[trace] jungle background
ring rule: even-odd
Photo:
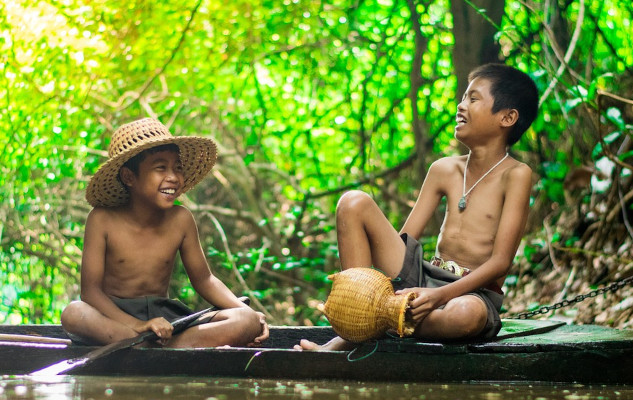
[[[466,86],[468,71],[484,62],[502,62],[530,73],[541,92],[539,118],[510,153],[533,168],[534,178],[530,221],[506,284],[505,317],[588,292],[633,275],[631,240],[633,97],[633,4],[627,0],[231,0],[156,1],[142,0],[11,0],[0,3],[0,292],[0,323],[57,323],[64,306],[78,297],[84,221],[90,209],[83,195],[88,180],[106,158],[111,133],[122,124],[143,116],[159,118],[176,135],[214,136],[220,147],[218,164],[203,182],[179,200],[195,214],[211,269],[237,294],[248,294],[272,324],[327,324],[316,305],[326,299],[331,284],[326,276],[338,270],[334,217],[336,201],[348,189],[363,189],[372,195],[398,230],[409,213],[429,164],[438,157],[466,152],[453,136],[456,105]],[[625,285],[614,293],[606,293],[540,317],[562,318],[576,322],[631,327],[633,288]],[[203,307],[178,263],[170,294],[197,308]],[[422,240],[426,251],[432,252],[443,213],[441,209]]]

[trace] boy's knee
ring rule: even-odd
[[[60,318],[61,322],[63,328],[68,331],[77,325],[82,318],[83,312],[83,306],[84,304],[80,301],[73,301],[66,306],[62,313]]]
[[[362,191],[358,190],[349,191],[342,195],[338,202],[336,211],[339,218],[347,214],[356,212],[361,211],[367,207],[373,200],[368,194]]]
[[[246,329],[253,331],[255,331],[255,338],[260,332],[262,327],[259,315],[253,310],[249,308],[244,308],[240,311],[243,315],[241,317]]]
[[[235,329],[232,330],[236,337],[232,340],[237,343],[242,342],[245,344],[251,342],[262,333],[262,327],[259,316],[253,309],[242,307],[231,309],[231,316],[229,317],[233,324]]]
[[[480,333],[485,327],[488,315],[486,307],[482,300],[475,296],[463,296],[453,300],[453,304],[451,304],[451,312],[453,316],[453,327],[457,337],[471,337]]]

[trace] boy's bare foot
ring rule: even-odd
[[[313,342],[309,341],[305,339],[301,339],[300,344],[294,345],[293,349],[298,350],[319,350],[323,347]]]
[[[354,348],[353,343],[347,341],[342,338],[337,336],[329,341],[323,345],[319,345],[313,342],[303,339],[299,342],[301,343],[292,347],[296,350],[350,350]]]

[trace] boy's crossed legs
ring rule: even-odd
[[[392,279],[397,278],[402,269],[407,248],[403,240],[370,196],[361,191],[351,191],[342,196],[337,206],[336,221],[340,262],[343,270],[356,267],[374,267],[381,270]],[[439,339],[457,339],[475,336],[484,329],[488,316],[486,305],[482,299],[474,295],[467,294],[448,301],[444,307],[431,310],[419,319],[414,333],[416,337],[434,340]],[[344,350],[353,348],[353,344],[337,336],[322,347],[305,339],[294,348],[309,350],[323,348],[334,350]],[[412,288],[404,291],[415,291],[419,297],[411,303],[416,306],[426,301],[429,291],[437,290],[430,288]]]
[[[179,348],[214,347],[226,345],[235,346],[246,346],[261,334],[262,326],[258,314],[249,308],[233,308],[216,311],[212,311],[200,317],[200,319],[210,321],[190,327],[162,343],[165,347]],[[138,332],[126,325],[107,317],[85,302],[77,301],[70,304],[62,314],[62,324],[65,330],[81,338],[90,338],[97,343],[104,344],[115,342],[138,335]],[[171,325],[166,321],[158,321],[162,326]],[[162,336],[166,334],[165,330],[161,330]],[[151,319],[147,324],[152,324]]]

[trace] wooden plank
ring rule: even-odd
[[[17,342],[42,343],[49,343],[70,345],[73,342],[69,339],[60,338],[35,335],[11,334],[6,334],[0,333],[0,341]]]

